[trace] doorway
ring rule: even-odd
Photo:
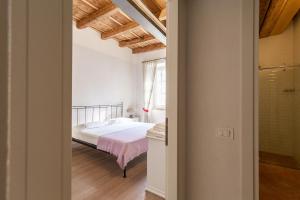
[[[25,198],[30,199],[71,199],[70,170],[70,143],[71,133],[70,126],[71,122],[70,115],[72,106],[71,101],[71,27],[72,5],[70,0],[62,1],[46,1],[10,2],[9,13],[11,26],[3,27],[7,32],[13,29],[10,41],[11,62],[9,68],[14,74],[9,81],[14,87],[10,96],[13,105],[19,105],[11,110],[11,127],[15,127],[10,133],[10,143],[15,144],[17,148],[11,147],[10,152],[10,158],[9,175],[14,184],[8,193],[17,199]],[[173,18],[168,22],[170,29],[170,41],[167,66],[172,64],[173,73],[169,73],[170,85],[177,86],[177,56],[178,52],[177,45],[177,1],[172,1],[170,6]],[[172,113],[168,114],[170,131],[169,143],[167,150],[170,157],[167,161],[167,167],[177,166],[177,105],[169,104],[172,109]],[[167,176],[169,181],[167,192],[171,195],[166,194],[167,198],[177,196],[177,168],[172,167]],[[177,91],[176,87],[168,92],[171,100],[177,99]],[[43,184],[37,184],[42,180]]]
[[[166,81],[166,74],[170,72],[166,67],[166,52],[162,50],[165,46],[165,32],[167,20],[166,11],[166,1],[148,1],[144,3],[120,1],[105,1],[73,0],[73,70],[72,143],[73,160],[72,165],[72,199],[92,199],[101,196],[105,199],[157,199],[148,195],[153,193],[165,199],[165,146],[165,142],[162,138],[152,143],[153,135],[148,136],[148,132],[158,126],[162,127],[161,123],[165,121],[166,107]],[[128,142],[124,142],[119,138],[133,128],[129,126],[136,124],[148,126],[143,131],[148,137],[148,156],[142,158],[146,151],[145,146],[140,139]],[[142,151],[136,154],[126,155],[126,152],[120,152],[116,149],[138,149]],[[108,126],[120,126],[126,122],[125,130],[117,129],[107,133]],[[153,26],[153,22],[142,15],[149,15],[158,19],[154,20],[157,26]],[[119,166],[112,164],[114,159],[108,156],[107,153],[114,155]],[[163,161],[157,161],[156,156],[163,153]],[[153,14],[158,14],[156,7],[161,8],[159,17]],[[113,40],[119,45],[106,43]],[[165,7],[156,6],[160,3]],[[101,37],[94,35],[101,33]],[[155,163],[161,163],[160,167]]]
[[[300,115],[299,108],[300,104],[299,97],[300,66],[299,57],[300,53],[299,49],[300,33],[300,16],[298,11],[300,7],[299,1],[270,1],[260,0],[259,23],[259,66],[257,69],[257,79],[258,85],[256,94],[258,97],[257,101],[258,109],[256,116],[258,124],[257,145],[256,152],[259,158],[258,163],[258,172],[259,179],[256,183],[259,189],[259,199],[262,200],[274,199],[279,200],[295,200],[300,198],[300,167],[299,162],[300,148],[300,140],[299,123]],[[277,9],[281,9],[280,14]]]

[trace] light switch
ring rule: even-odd
[[[217,132],[216,136],[219,137],[227,138],[230,139],[234,140],[234,129],[232,128],[217,128]]]

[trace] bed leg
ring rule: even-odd
[[[126,178],[127,177],[126,170],[126,166],[123,171],[123,178]]]

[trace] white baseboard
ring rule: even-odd
[[[147,191],[161,197],[165,199],[165,192],[152,186],[147,185],[149,186],[146,187],[146,191]]]

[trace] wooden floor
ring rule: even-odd
[[[149,193],[145,193],[146,177],[146,156],[143,156],[129,164],[128,175],[126,179],[122,178],[122,171],[115,162],[115,158],[99,151],[73,142],[72,147],[73,157],[72,164],[72,200],[162,200],[162,199]],[[300,170],[292,169],[268,163],[260,163],[260,200],[300,200]],[[274,160],[272,156],[272,162]]]
[[[268,164],[264,163],[260,163],[260,200],[300,200],[300,170],[288,168],[276,165]]]
[[[266,152],[260,151],[259,153],[260,163],[275,165],[290,168],[295,169],[299,168],[296,159],[291,156],[282,155]]]
[[[142,156],[129,164],[127,174],[128,177],[124,179],[122,176],[123,173],[116,163],[114,157],[86,146],[73,142],[72,145],[72,200],[161,200],[163,199],[151,194],[145,192],[146,180],[146,156]]]

